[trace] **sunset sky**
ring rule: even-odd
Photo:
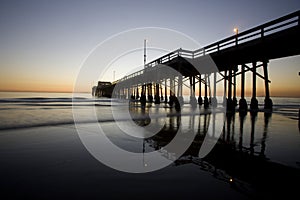
[[[130,29],[146,27],[158,27],[175,30],[189,36],[203,46],[210,44],[234,34],[233,28],[238,27],[242,31],[290,13],[300,9],[300,0],[294,0],[267,1],[256,0],[250,1],[242,0],[216,1],[188,0],[184,1],[170,0],[165,1],[147,0],[118,1],[114,0],[92,1],[72,1],[65,0],[59,1],[33,0],[21,1],[10,0],[4,1],[0,0],[0,27],[1,31],[0,40],[0,91],[39,91],[72,92],[74,82],[82,64],[93,48],[111,36]],[[300,56],[270,61],[271,96],[293,96],[300,97],[300,77],[298,73],[300,69]],[[142,52],[136,55],[135,60],[132,64],[143,65],[143,56]],[[96,84],[97,80],[89,80],[83,90],[90,92],[92,84]],[[120,78],[125,75],[125,71],[116,69],[115,77]],[[153,59],[161,54],[149,51],[149,60]],[[104,79],[112,81],[113,77],[110,71]],[[250,73],[247,81],[246,86],[251,86]],[[257,93],[263,94],[263,86]],[[161,41],[149,41],[149,45],[154,42],[158,43]],[[141,39],[140,43],[142,48],[144,43]],[[259,79],[258,84],[262,83]]]

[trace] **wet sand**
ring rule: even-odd
[[[229,126],[225,126],[225,142],[220,142],[208,156],[202,160],[193,155],[193,149],[177,162],[163,169],[153,172],[142,174],[133,174],[116,171],[102,164],[90,155],[82,144],[77,133],[74,125],[68,125],[50,126],[9,130],[1,130],[0,135],[0,184],[1,196],[5,196],[9,199],[100,199],[122,198],[131,199],[169,199],[173,198],[180,199],[248,199],[260,197],[271,197],[296,193],[292,181],[298,181],[300,170],[299,164],[300,154],[298,122],[280,115],[274,114],[267,123],[267,128],[264,114],[259,112],[255,120],[255,131],[251,129],[251,117],[249,113],[245,118],[243,125],[243,146],[251,148],[251,133],[254,132],[252,158],[250,149],[242,149],[238,155],[238,143],[241,133],[240,119],[237,112],[234,120]],[[124,141],[120,138],[116,140],[122,145],[136,148],[136,141]],[[102,126],[116,134],[115,123],[105,122]],[[233,139],[226,143],[228,131]],[[257,156],[262,148],[264,148],[263,157]],[[224,157],[224,152],[229,153],[228,157]],[[242,165],[248,162],[252,164],[247,166]],[[256,173],[264,177],[255,177]],[[233,182],[229,181],[233,177]],[[282,191],[277,190],[282,187]]]

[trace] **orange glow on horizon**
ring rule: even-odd
[[[73,92],[74,86],[74,82],[76,79],[76,75],[75,71],[66,71],[62,70],[57,72],[51,71],[51,67],[49,68],[45,66],[42,71],[40,70],[36,70],[30,71],[26,69],[14,71],[14,67],[7,65],[7,67],[2,69],[2,73],[0,75],[0,91],[36,92]],[[269,78],[272,82],[269,84],[270,90],[270,97],[295,97],[300,98],[300,92],[299,83],[300,85],[299,68],[300,56],[291,57],[270,61],[269,67]],[[91,92],[93,85],[97,85],[96,80],[91,80],[87,77],[79,88],[76,88],[77,92]],[[252,73],[246,73],[245,80],[245,96],[250,97],[252,96]],[[265,87],[264,80],[258,77],[256,82],[257,90],[256,96],[261,97],[265,96]],[[220,75],[216,80],[221,80],[217,85],[217,96],[223,96],[223,81]],[[240,84],[241,86],[241,79],[238,75],[236,79],[237,83],[236,94],[238,98],[241,93]],[[189,96],[191,91],[184,85],[183,94]],[[258,68],[257,72],[263,75],[263,71],[262,68]],[[195,90],[197,96],[199,96],[198,91],[199,91],[197,83]],[[202,83],[202,96],[204,96],[204,86]],[[107,80],[111,82],[111,77],[107,76]],[[188,80],[185,85],[189,85]],[[233,89],[232,94],[233,96]]]
[[[48,84],[41,84],[43,83],[35,85],[29,84],[23,85],[15,84],[8,85],[4,84],[1,84],[0,89],[1,92],[51,92],[72,93],[73,91],[73,85],[69,84],[70,85]],[[293,88],[280,88],[270,88],[270,95],[274,97],[293,97],[300,98],[300,90],[297,86]],[[257,90],[256,97],[263,97],[265,94],[264,88],[260,88],[263,86],[261,86],[257,88]],[[246,88],[245,92],[245,96],[247,97],[251,97],[252,95],[252,89],[250,88]],[[91,88],[81,88],[79,92],[91,92]],[[184,88],[183,95],[189,96],[189,90],[185,89]],[[236,94],[238,98],[240,95],[240,89],[238,86]],[[217,96],[223,96],[223,91],[217,91]],[[199,96],[198,89],[196,86],[196,96]],[[202,88],[202,96],[204,96],[204,88]]]
[[[39,83],[31,82],[33,83],[28,82],[30,83],[17,82],[17,81],[12,83],[11,81],[9,82],[1,83],[0,86],[0,91],[7,92],[64,92],[68,93],[73,91],[73,86],[72,84],[54,83],[42,83],[44,82]]]

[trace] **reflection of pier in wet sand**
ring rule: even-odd
[[[252,196],[260,195],[260,197],[266,197],[296,193],[298,185],[293,183],[300,179],[300,172],[298,169],[280,164],[270,160],[266,154],[267,144],[266,139],[268,136],[268,128],[269,122],[272,117],[272,113],[252,112],[249,116],[245,113],[227,114],[222,133],[220,137],[209,135],[209,140],[217,140],[217,143],[210,153],[204,158],[199,158],[199,152],[204,140],[207,135],[208,127],[214,127],[213,123],[215,123],[214,117],[215,113],[209,113],[205,114],[191,114],[183,115],[169,114],[163,129],[157,134],[149,138],[145,139],[146,146],[153,150],[159,150],[163,156],[169,159],[176,159],[176,153],[165,150],[164,147],[172,140],[184,123],[186,132],[181,132],[183,141],[186,134],[193,134],[195,139],[192,144],[182,156],[174,162],[175,166],[190,164],[198,165],[200,169],[209,172],[214,177],[218,179],[229,183],[235,189],[247,195]],[[144,126],[150,123],[156,123],[147,118],[147,113],[141,110],[139,119],[136,114],[136,121],[138,125],[143,124]],[[263,116],[264,121],[259,124],[263,124],[262,133],[256,132],[257,120],[258,115]],[[143,147],[145,153],[145,143]],[[244,128],[246,124],[248,129]]]

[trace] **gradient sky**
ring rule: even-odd
[[[65,0],[57,1],[46,1],[40,0],[36,1],[26,0],[28,1],[0,0],[0,27],[1,31],[0,38],[0,91],[71,91],[78,72],[83,61],[92,49],[98,44],[113,35],[129,29],[143,27],[161,27],[175,30],[188,35],[204,46],[234,34],[232,30],[236,26],[242,31],[300,9],[300,0],[287,0],[277,1],[268,0],[264,1],[258,0],[211,1],[191,0],[182,1],[173,0],[161,1],[151,0],[114,1],[116,0],[86,1]],[[300,69],[300,56],[276,60],[270,62],[271,96],[300,96],[299,84],[300,80],[298,73]],[[124,75],[120,73],[115,76],[119,78]],[[140,64],[144,63],[141,54]],[[107,80],[113,80],[111,75]],[[90,85],[96,80],[90,80]],[[85,89],[90,92],[90,87]]]

